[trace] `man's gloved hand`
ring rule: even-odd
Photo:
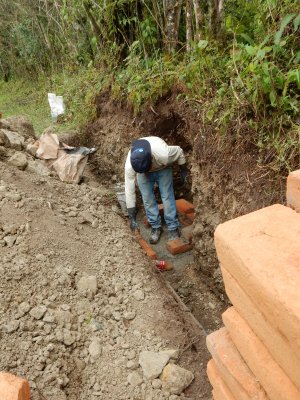
[[[183,184],[189,183],[188,182],[188,169],[186,164],[181,164],[183,165],[179,165],[180,171],[180,175],[182,183]]]
[[[132,231],[136,231],[134,230],[138,229],[138,225],[136,219],[137,212],[136,207],[131,207],[133,208],[127,208],[128,215],[130,220],[130,227]]]

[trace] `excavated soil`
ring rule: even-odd
[[[69,185],[46,173],[44,168],[36,168],[30,172],[18,163],[24,155],[28,163],[33,161],[33,157],[26,152],[0,146],[0,249],[1,253],[0,274],[0,369],[29,379],[32,392],[32,400],[85,400],[89,399],[118,400],[141,400],[211,399],[211,388],[206,377],[206,365],[209,358],[205,343],[205,331],[196,321],[149,259],[144,254],[132,235],[112,193],[95,179],[92,173],[87,172],[82,185]],[[146,379],[139,364],[139,357],[143,351],[160,352],[171,349],[175,358],[169,361],[194,374],[194,381],[180,394],[174,394],[173,389],[162,386],[162,380],[156,378]]]

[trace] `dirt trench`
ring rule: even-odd
[[[206,327],[208,331],[215,329],[220,324],[220,313],[228,302],[225,292],[213,242],[213,234],[217,225],[228,220],[277,202],[284,203],[284,177],[279,177],[266,168],[257,164],[259,153],[253,142],[250,129],[246,122],[241,122],[238,129],[234,120],[225,138],[212,126],[203,126],[201,115],[204,112],[199,105],[178,99],[181,90],[177,88],[157,101],[155,105],[147,109],[140,116],[134,116],[131,110],[124,105],[110,99],[109,91],[98,95],[96,102],[97,118],[86,127],[82,140],[86,145],[98,147],[98,151],[91,161],[94,172],[101,181],[109,185],[113,182],[124,180],[124,164],[131,141],[137,137],[155,135],[163,138],[171,145],[180,145],[186,154],[190,171],[191,183],[190,191],[182,187],[180,183],[178,167],[174,166],[174,183],[176,198],[185,198],[193,202],[196,208],[196,216],[193,227],[193,261],[175,274],[169,274],[169,280],[195,315]],[[209,303],[214,311],[211,318],[207,316],[211,311],[207,305]],[[212,295],[213,301],[203,297],[203,293]]]

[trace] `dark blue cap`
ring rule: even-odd
[[[151,149],[150,143],[147,140],[143,139],[139,139],[132,142],[131,153],[130,159],[132,167],[136,173],[144,173],[149,171],[151,167],[152,160]]]

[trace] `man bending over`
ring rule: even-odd
[[[125,184],[126,204],[130,220],[130,224],[132,231],[137,228],[136,216],[137,212],[136,207],[135,178],[137,178],[137,182],[142,196],[148,222],[151,226],[151,232],[149,242],[154,245],[159,241],[162,231],[160,215],[154,192],[154,184],[157,183],[164,208],[164,218],[168,228],[169,234],[168,240],[174,240],[180,236],[179,223],[177,216],[175,197],[173,187],[173,181],[172,166],[175,161],[179,163],[181,179],[184,184],[187,179],[188,172],[185,157],[182,149],[178,146],[168,146],[166,142],[159,137],[151,136],[133,141],[132,145],[127,157],[125,165]]]

